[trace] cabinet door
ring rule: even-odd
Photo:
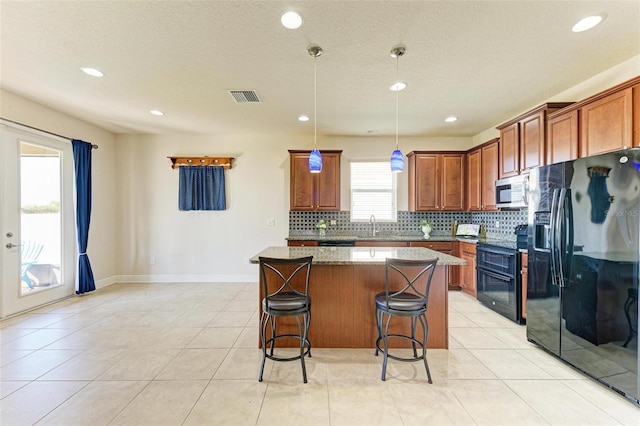
[[[465,169],[464,154],[442,154],[441,159],[441,192],[440,196],[441,210],[456,211],[460,211],[464,209],[464,183]]]
[[[482,209],[482,198],[482,150],[478,149],[467,153],[467,170],[468,174],[467,185],[467,210],[476,211]]]
[[[475,244],[469,243],[464,243],[460,242],[460,257],[468,262],[462,268],[461,280],[460,281],[462,291],[475,297],[477,296],[476,281],[476,248]]]
[[[482,190],[481,195],[481,206],[482,210],[497,210],[496,204],[495,185],[495,181],[498,180],[499,146],[498,141],[487,145],[482,148],[482,171],[481,186]]]
[[[499,160],[499,174],[500,178],[519,175],[519,123],[517,122],[500,130],[501,134],[500,139]]]
[[[323,165],[321,173],[315,174],[316,184],[316,209],[323,211],[336,211],[340,210],[340,154],[322,154]]]
[[[582,107],[580,111],[581,126],[580,145],[581,157],[586,157],[591,155],[613,151],[632,146],[633,114],[633,92],[632,87],[612,94]]]
[[[309,157],[308,153],[296,153],[290,155],[290,210],[312,210],[315,208],[314,192],[314,176],[309,171],[308,163]]]
[[[547,145],[547,164],[551,164],[571,160],[578,158],[578,147],[579,139],[578,132],[579,128],[578,115],[578,110],[574,110],[567,113],[556,116],[548,120]]]
[[[520,121],[520,172],[526,172],[530,169],[536,167],[541,166],[545,164],[545,121],[546,111],[541,111],[537,113],[525,118]]]
[[[423,247],[446,254],[456,256],[455,246],[454,242],[442,241],[431,242],[429,241],[411,241],[409,244],[410,247]],[[457,266],[449,266],[448,269],[448,283],[447,283],[449,287],[457,287],[457,283],[459,280],[458,275]]]
[[[439,185],[438,175],[439,175],[439,154],[417,154],[415,160],[415,211],[439,210],[440,208],[438,185]]]

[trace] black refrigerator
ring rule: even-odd
[[[640,226],[640,148],[634,148],[541,167],[531,170],[529,178],[527,321],[527,339],[625,396],[640,406],[640,392],[638,346],[638,301]]]

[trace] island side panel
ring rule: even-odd
[[[353,282],[354,278],[354,265],[313,265],[310,284],[310,293],[312,300],[310,330],[309,334],[312,347],[325,348],[353,348],[353,341],[358,332],[354,327],[354,314],[353,310],[354,290]]]
[[[313,264],[311,272],[309,290],[309,294],[311,298],[311,316],[309,337],[312,347],[321,348],[353,348],[353,342],[356,331],[354,327],[353,298],[353,276],[354,268],[350,265],[319,265]],[[299,330],[295,317],[279,317],[277,321],[278,334],[298,334]],[[299,341],[292,338],[284,338],[277,341],[276,347],[295,347],[299,346]],[[260,301],[264,298],[263,285],[261,280],[260,285]],[[267,327],[267,340],[270,336],[270,327]],[[303,283],[299,282],[297,288]],[[260,303],[260,316],[262,312]]]
[[[374,348],[377,337],[377,330],[375,322],[375,309],[374,298],[377,293],[384,291],[385,285],[385,270],[383,265],[356,265],[354,271],[354,314],[360,333],[355,336],[354,347],[365,348]],[[428,348],[448,349],[448,297],[447,288],[448,266],[437,266],[432,279],[427,317],[429,326]],[[394,317],[391,322],[390,332],[410,335],[410,324],[407,318]],[[410,343],[397,339],[389,343],[391,347],[411,347]]]

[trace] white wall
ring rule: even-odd
[[[174,135],[119,135],[117,139],[118,211],[122,245],[118,254],[120,281],[257,281],[257,266],[248,264],[248,259],[269,246],[285,245],[288,229],[289,193],[289,149],[311,149],[311,141],[301,141],[301,137],[289,135],[254,136]],[[178,210],[178,170],[173,170],[167,157],[172,155],[223,156],[235,157],[233,169],[225,171],[227,194],[227,211],[183,212]],[[396,145],[393,138],[318,138],[319,149],[343,149],[342,164],[341,210],[349,210],[349,187],[348,180],[350,159],[387,159]],[[405,153],[415,149],[452,149],[465,150],[470,143],[470,138],[448,138],[434,139],[415,138],[401,141]],[[399,180],[402,194],[399,205],[401,210],[407,208],[407,174],[402,174]],[[275,226],[267,226],[267,218],[275,218]]]
[[[89,238],[88,253],[92,266],[97,286],[110,284],[114,281],[117,268],[116,253],[118,245],[117,240],[115,207],[116,203],[115,168],[115,136],[109,132],[88,123],[19,96],[5,90],[0,90],[0,117],[68,137],[79,139],[99,145],[99,149],[93,151],[92,163],[93,183],[93,199],[91,224]]]
[[[3,90],[0,116],[46,130],[98,144],[100,149],[94,152],[94,196],[89,253],[97,280],[148,281],[256,281],[257,267],[248,263],[249,258],[268,246],[284,244],[288,231],[289,191],[289,172],[288,149],[311,149],[312,138],[290,135],[240,135],[224,136],[183,134],[179,135],[113,135],[90,124],[30,101]],[[226,171],[228,210],[216,212],[179,212],[177,208],[178,171],[171,169],[167,155],[228,155],[236,158],[233,169]],[[343,149],[341,210],[349,210],[349,161],[353,159],[388,159],[395,146],[394,137],[318,137],[319,149]],[[582,99],[637,75],[640,68],[640,55],[549,100]],[[400,138],[400,148],[405,154],[413,150],[465,150],[499,135],[493,127],[471,138]],[[399,176],[399,210],[407,210],[407,171]],[[267,226],[267,218],[275,218],[275,226]]]
[[[640,75],[640,54],[583,82],[560,93],[549,98],[544,102],[577,102],[582,100],[630,79]],[[500,132],[493,127],[477,134],[473,138],[472,146],[479,145],[489,140],[500,136]],[[519,115],[540,105],[532,105],[520,113]],[[504,123],[510,120],[516,116],[503,120]],[[496,126],[502,124],[496,122]],[[552,78],[551,75],[545,78]]]

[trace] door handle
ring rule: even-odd
[[[7,243],[6,246],[7,249],[10,249],[16,247],[20,247],[23,245],[18,245],[10,243]]]

